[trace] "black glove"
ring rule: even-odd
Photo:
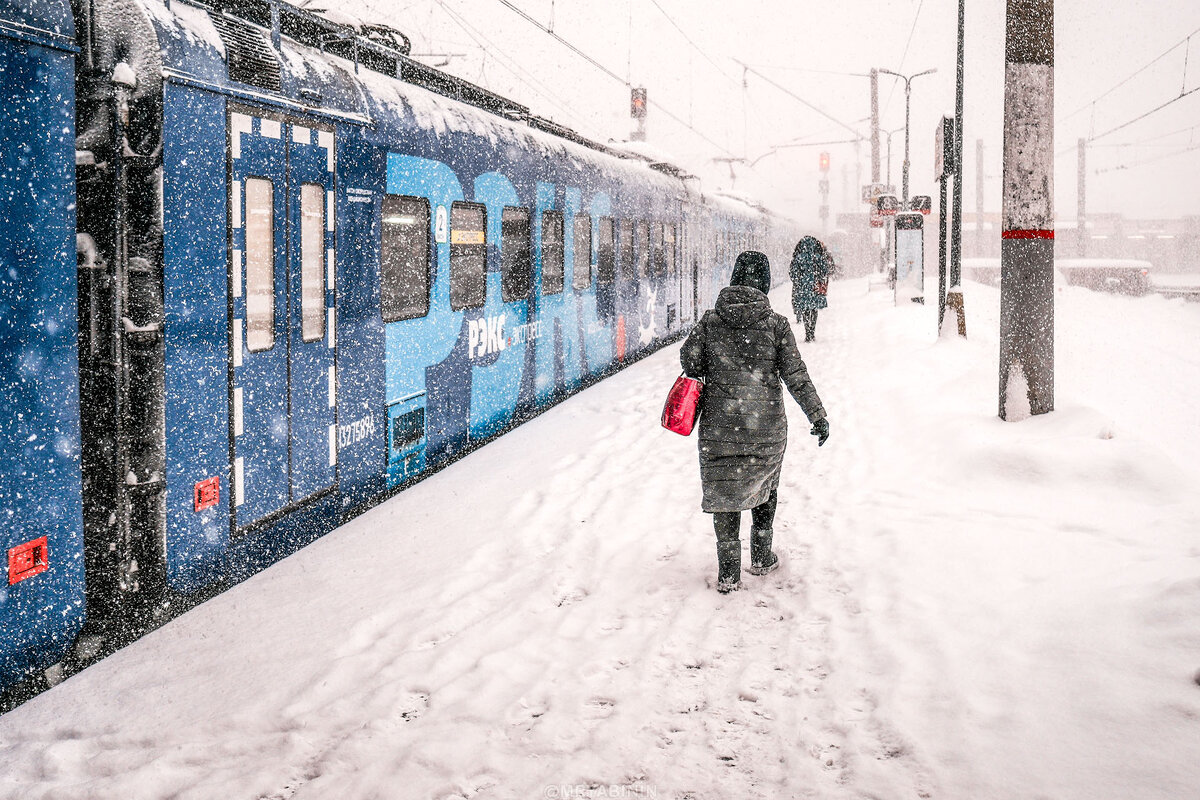
[[[818,446],[821,446],[829,439],[830,429],[828,418],[823,418],[813,423],[810,434],[818,437]]]

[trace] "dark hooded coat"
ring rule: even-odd
[[[827,297],[817,291],[817,284],[827,282],[833,269],[832,258],[822,243],[812,236],[806,236],[797,243],[790,266],[789,273],[792,283],[792,305],[797,319],[805,310],[819,310],[827,307]]]
[[[787,440],[787,423],[780,381],[798,402],[811,423],[827,416],[798,350],[793,333],[786,319],[772,310],[766,294],[750,286],[734,285],[721,290],[714,309],[705,312],[681,348],[681,362],[686,375],[704,379],[699,426],[699,456],[703,489],[703,512],[738,512],[762,504],[777,487]]]

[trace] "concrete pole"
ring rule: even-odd
[[[905,152],[902,170],[902,199],[904,203],[904,210],[908,210],[907,204],[909,199],[910,141],[910,131],[909,127],[910,117],[910,99],[911,95],[910,84],[910,79],[905,79]]]
[[[938,331],[942,330],[947,304],[947,220],[946,216],[947,206],[947,184],[948,176],[943,173],[938,182],[940,187],[939,200],[939,247],[938,251],[939,281]]]
[[[1054,386],[1053,75],[1054,57],[1053,0],[1007,0],[1000,333],[999,416],[1003,419],[1020,416],[1026,406],[1031,414],[1046,414],[1054,409]]]
[[[1082,258],[1086,256],[1089,237],[1086,224],[1087,220],[1086,205],[1086,155],[1087,139],[1079,137],[1077,145],[1078,154],[1077,191],[1077,255]]]
[[[976,231],[975,240],[976,244],[975,251],[976,257],[985,257],[984,215],[985,193],[984,158],[984,144],[982,139],[977,139],[976,146]]]
[[[878,75],[878,69],[873,67],[870,71],[871,110],[871,137],[872,159],[871,175],[872,183],[880,183],[880,141],[879,118]]]
[[[959,0],[958,7],[957,34],[957,58],[956,103],[954,135],[954,171],[953,204],[951,226],[950,263],[950,282],[952,287],[961,287],[961,236],[962,214],[963,140],[964,49],[964,0]]]

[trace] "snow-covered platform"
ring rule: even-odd
[[[158,799],[659,797],[664,798],[1180,798],[1200,787],[1200,419],[1200,307],[1158,297],[1124,298],[1064,286],[1058,293],[1058,412],[1011,425],[996,419],[998,293],[987,286],[966,285],[969,341],[936,339],[929,307],[891,308],[890,297],[861,281],[838,283],[805,357],[831,416],[832,438],[819,451],[795,405],[775,535],[784,568],[724,597],[705,587],[716,566],[710,519],[701,513],[695,443],[658,428],[660,405],[678,370],[677,346],[659,353],[504,437],[286,560],[0,718],[0,797]],[[775,308],[786,308],[786,286],[772,295]]]

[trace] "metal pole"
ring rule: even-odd
[[[982,139],[977,139],[976,146],[976,218],[975,253],[976,257],[985,257],[984,249],[985,245],[984,228],[985,181],[984,170],[984,145]]]
[[[941,331],[946,309],[947,301],[947,221],[946,217],[947,195],[947,175],[943,174],[939,180],[940,189],[939,204],[939,248],[938,252],[939,278],[938,330]]]
[[[905,154],[902,172],[902,198],[905,204],[906,211],[909,197],[910,137],[909,120],[910,122],[910,99],[911,95],[910,86],[910,78],[905,78],[905,108],[906,112],[905,133]]]
[[[961,250],[963,151],[964,41],[964,0],[958,0],[956,103],[954,137],[954,179],[950,263],[950,281],[952,286],[957,287],[961,285]]]
[[[1086,257],[1089,236],[1087,232],[1086,193],[1086,157],[1087,139],[1079,137],[1077,145],[1078,152],[1077,179],[1077,253],[1079,257]]]
[[[891,187],[891,138],[893,131],[887,133],[887,177],[886,184]]]
[[[1053,79],[1054,63],[1053,0],[1007,0],[1001,298],[1000,327],[999,416],[1004,420],[1027,404],[1031,414],[1044,414],[1054,409],[1054,382]]]
[[[878,69],[873,67],[870,71],[871,113],[872,183],[880,183],[880,146],[878,80]]]

